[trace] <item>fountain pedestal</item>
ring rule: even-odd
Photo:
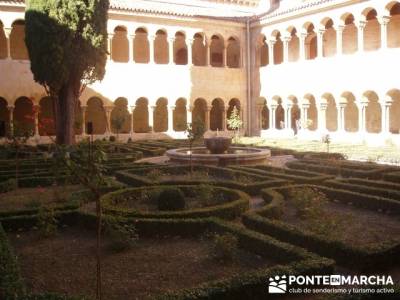
[[[216,137],[204,138],[204,143],[206,147],[210,152],[212,154],[222,154],[226,152],[229,148],[231,146],[232,140],[230,137],[220,137]]]

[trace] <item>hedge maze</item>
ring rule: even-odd
[[[244,270],[236,273],[204,278],[192,286],[161,289],[152,293],[150,287],[147,296],[153,299],[275,299],[269,296],[267,282],[270,276],[293,274],[337,274],[340,267],[355,273],[370,272],[399,272],[400,266],[400,171],[398,167],[348,161],[338,154],[309,153],[272,149],[272,155],[293,155],[296,159],[281,167],[273,167],[268,165],[219,167],[200,165],[189,166],[164,164],[156,165],[137,162],[141,158],[161,155],[168,149],[187,146],[185,141],[159,140],[120,144],[108,142],[103,145],[108,158],[103,165],[107,181],[101,191],[104,239],[111,243],[118,243],[135,233],[135,246],[117,255],[140,253],[142,243],[150,243],[150,248],[165,243],[165,252],[175,242],[192,243],[194,252],[199,247],[221,250],[221,240],[225,255],[232,256],[227,264],[233,266],[240,265],[243,254],[250,260],[260,260],[259,268],[248,264]],[[31,263],[15,239],[17,233],[22,239],[42,233],[43,223],[48,227],[54,223],[58,235],[47,238],[68,241],[69,235],[84,232],[94,235],[96,219],[93,208],[93,196],[89,190],[79,184],[62,168],[55,171],[50,146],[25,149],[17,165],[12,152],[2,153],[0,179],[0,299],[86,299],[93,295],[66,295],[56,290],[33,290],[28,287],[36,285],[25,277],[24,263]],[[4,210],[1,201],[25,190],[38,197],[37,201],[16,198],[19,205]],[[46,205],[40,204],[40,189],[56,195],[56,187],[66,189],[68,196],[56,201],[47,200]],[[219,260],[211,260],[213,268],[223,268]],[[13,185],[18,167],[18,191]],[[43,215],[43,208],[52,215]],[[210,252],[207,263],[215,253]]]

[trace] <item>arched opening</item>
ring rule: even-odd
[[[30,135],[34,135],[35,120],[33,103],[29,98],[25,97],[21,97],[16,100],[13,115],[13,120],[14,134],[17,136]]]
[[[336,55],[337,51],[337,34],[335,29],[334,28],[332,19],[329,18],[325,20],[324,19],[323,23],[325,30],[324,34],[323,35],[323,57],[330,57]]]
[[[241,116],[241,111],[240,102],[238,99],[234,98],[229,101],[229,104],[227,112],[227,119],[228,121],[231,117],[232,113],[233,113],[235,108],[236,108],[236,111],[240,118]],[[228,130],[232,130],[233,129],[229,127],[229,124],[227,124],[227,128]],[[242,122],[244,121],[242,120],[241,120]]]
[[[129,60],[129,44],[126,27],[118,26],[114,29],[114,35],[112,39],[112,51],[111,55],[114,62],[128,62]]]
[[[193,65],[198,66],[205,66],[206,64],[207,49],[204,35],[200,33],[196,33],[194,36],[193,45],[192,44]]]
[[[168,64],[169,60],[169,50],[167,36],[166,32],[162,30],[158,30],[155,37],[154,44],[154,60],[156,64]]]
[[[366,10],[365,10],[363,15],[365,16],[366,20],[366,24],[364,30],[364,50],[367,51],[374,51],[379,49],[381,45],[381,34],[380,25],[377,19],[377,13],[375,9],[368,9]]]
[[[136,102],[135,111],[134,109],[133,116],[133,126],[134,132],[139,133],[145,133],[149,131],[149,118],[148,101],[146,98],[140,97]]]
[[[289,62],[294,62],[299,60],[300,42],[299,37],[298,39],[296,28],[292,27],[288,29],[289,35],[290,33],[291,38],[288,44],[288,51],[289,53],[288,58]]]
[[[291,124],[291,128],[294,132],[296,135],[301,127],[300,121],[301,123],[301,112],[299,107],[297,98],[293,96],[290,96],[289,98],[289,102],[290,100],[292,104],[291,113],[290,111]]]
[[[261,126],[262,130],[266,130],[269,129],[270,112],[267,105],[267,102],[264,98],[262,102],[261,115]]]
[[[187,124],[187,114],[186,105],[187,101],[183,98],[179,98],[176,102],[175,105],[175,109],[173,115],[173,125],[174,131],[181,132],[186,130]]]
[[[239,68],[240,66],[240,45],[239,41],[232,37],[231,36],[228,40],[227,51],[227,66],[230,68]]]
[[[175,34],[174,47],[174,60],[175,64],[180,65],[184,65],[188,64],[188,54],[185,36],[182,32],[178,32]]]
[[[0,137],[4,137],[7,136],[8,132],[9,132],[10,124],[9,114],[7,102],[5,99],[0,97]]]
[[[125,134],[130,132],[131,126],[131,118],[130,114],[128,110],[128,102],[126,98],[121,97],[116,99],[114,103],[114,107],[111,113],[111,131],[116,134],[125,133]]]
[[[7,58],[8,53],[7,52],[7,39],[5,34],[3,25],[1,21],[0,22],[0,59],[4,59]]]
[[[168,131],[168,109],[167,104],[168,106],[168,100],[165,98],[161,98],[157,100],[156,105],[154,111],[154,132],[164,132]]]
[[[212,101],[212,104],[210,114],[210,130],[214,131],[219,130],[224,130],[223,127],[223,117],[224,103],[222,99],[217,98]]]
[[[388,8],[390,13],[390,21],[387,26],[387,35],[388,41],[387,41],[389,49],[390,48],[399,48],[400,46],[400,3],[396,1],[396,2],[392,3]]]
[[[350,132],[355,132],[359,131],[359,122],[358,117],[359,115],[355,97],[352,93],[348,92],[342,93],[342,97],[345,98],[347,103],[344,112],[344,116],[345,118],[344,123],[345,127],[345,131]]]
[[[331,94],[324,94],[322,98],[326,99],[327,103],[326,116],[326,129],[331,132],[334,132],[338,130],[338,112],[335,99]]]
[[[346,14],[341,17],[343,24],[344,22],[344,27],[342,35],[342,50],[343,54],[352,54],[356,52],[358,48],[358,30],[354,22],[355,20],[353,15],[351,14]]]
[[[224,59],[223,61],[224,49],[224,40],[220,37],[217,35],[213,35],[211,38],[210,53],[211,63],[210,61],[211,66],[216,67],[223,67]]]
[[[28,60],[29,58],[28,53],[25,42],[25,22],[22,20],[18,20],[13,23],[10,38],[10,47],[11,57],[12,59],[21,60]]]
[[[149,50],[149,46],[148,35],[146,30],[142,28],[138,28],[135,32],[134,45],[134,59],[136,63],[148,63],[150,59]]]
[[[277,106],[275,113],[275,128],[279,130],[281,130],[285,128],[285,111],[282,105],[282,101],[280,97],[274,97],[273,101],[276,101],[278,105]]]
[[[53,98],[49,97],[45,97],[41,99],[39,103],[40,107],[38,118],[39,124],[39,135],[44,136],[51,136],[55,135],[54,109],[54,103]]]
[[[283,43],[281,37],[281,35],[279,31],[277,31],[273,33],[274,39],[275,37],[275,42],[273,47],[274,51],[274,64],[277,65],[282,63],[283,61]]]
[[[394,134],[400,134],[400,90],[396,89],[394,90],[393,90],[388,93],[389,97],[391,97],[392,101],[392,103],[390,107],[389,120],[389,131]]]
[[[309,103],[309,107],[307,111],[307,120],[305,120],[305,124],[302,124],[302,128],[305,128],[311,131],[316,131],[318,128],[318,110],[316,105],[316,101],[314,96],[310,94],[306,94],[308,95],[305,95],[304,99],[308,100]]]
[[[267,66],[269,63],[269,49],[268,45],[266,41],[266,37],[263,35],[262,34],[259,48],[259,65],[260,67]]]
[[[364,96],[368,99],[368,105],[366,108],[366,128],[367,132],[372,133],[377,133],[381,132],[381,107],[379,101],[378,95],[374,92],[370,91],[365,93],[364,92]]]
[[[198,122],[202,122],[205,126],[207,108],[207,104],[206,100],[202,99],[203,98],[199,98],[195,100],[193,109],[192,114],[192,121],[193,121],[195,125]]]
[[[101,99],[97,97],[93,97],[88,100],[87,104],[86,113],[86,133],[98,135],[105,134],[107,125],[106,115],[104,110],[103,103]]]
[[[306,30],[307,34],[307,35],[305,39],[305,51],[306,59],[308,60],[312,60],[316,58],[318,53],[317,48],[317,36],[314,30],[314,26],[312,23],[308,23],[304,25],[304,29]]]

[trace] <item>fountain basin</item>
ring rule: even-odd
[[[226,152],[229,148],[231,145],[232,139],[229,137],[222,137],[217,136],[219,137],[214,137],[204,138],[204,143],[207,149],[213,154],[222,154]]]
[[[205,147],[194,147],[192,150],[192,155],[190,155],[190,149],[186,148],[172,149],[167,151],[166,154],[171,162],[187,164],[192,159],[193,164],[199,164],[223,166],[230,165],[253,165],[266,163],[271,155],[270,150],[264,149],[241,147],[230,147],[224,154],[214,154]]]

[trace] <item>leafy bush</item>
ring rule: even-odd
[[[303,188],[299,188],[293,189],[290,193],[289,197],[296,209],[296,213],[300,218],[305,219],[315,218],[321,215],[323,211],[323,206],[327,204],[329,200],[327,198],[325,194],[321,192],[316,189],[308,187]]]
[[[185,197],[183,193],[179,188],[173,187],[165,187],[160,193],[158,197],[158,209],[164,211],[171,211],[182,210],[184,209],[186,205],[185,201]]]
[[[37,226],[42,237],[50,237],[56,235],[57,231],[57,226],[58,222],[55,216],[54,211],[52,208],[41,207],[39,210],[38,215],[37,222]]]
[[[15,190],[17,187],[17,181],[14,179],[10,179],[0,183],[0,193],[4,193]]]
[[[110,249],[117,252],[123,251],[128,249],[132,247],[136,244],[139,237],[136,227],[128,224],[122,224],[117,221],[113,219],[108,219],[106,223],[106,233],[110,239]]]
[[[148,179],[154,182],[156,182],[160,181],[160,180],[164,174],[161,169],[156,168],[147,173],[147,175]]]
[[[238,248],[238,238],[234,235],[230,233],[226,233],[222,234],[215,234],[213,238],[212,256],[216,259],[219,260],[226,261],[230,261],[233,259],[237,252]]]

